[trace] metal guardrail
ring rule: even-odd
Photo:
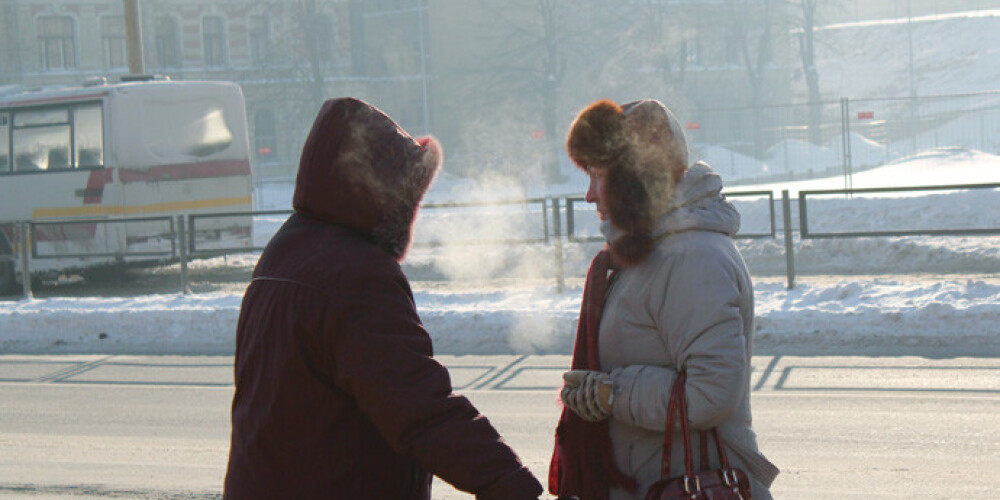
[[[746,191],[744,192],[722,192],[726,198],[755,197],[760,197],[765,196],[768,198],[769,220],[770,231],[763,233],[738,232],[734,237],[736,239],[753,239],[776,238],[776,217],[774,205],[774,191]]]
[[[21,276],[29,276],[29,257],[35,259],[142,256],[177,258],[181,265],[181,288],[187,293],[187,262],[190,258],[259,251],[265,247],[259,245],[228,247],[198,248],[196,237],[200,221],[212,219],[293,214],[292,210],[205,213],[159,217],[148,217],[113,219],[84,219],[4,222],[17,237],[10,243],[12,250],[11,261],[17,254]],[[165,235],[170,242],[170,250],[125,252],[105,252],[62,254],[38,254],[37,230],[48,225],[67,224],[117,224],[161,221],[168,224],[170,232]],[[510,245],[529,243],[553,244],[558,286],[563,288],[563,235],[570,242],[579,243],[604,241],[602,236],[581,236],[577,234],[575,204],[585,200],[581,195],[564,197],[482,202],[427,204],[421,206],[421,210],[468,208],[509,205],[540,205],[542,236],[535,238],[505,238],[486,240],[462,240],[422,244],[427,247],[455,244],[477,244]],[[1000,188],[1000,184],[970,184],[962,185],[801,191],[798,196],[799,239],[917,236],[959,236],[1000,235],[1000,223],[995,227],[980,229],[921,229],[894,231],[865,231],[813,232],[809,228],[808,198],[823,195],[842,195],[849,197],[857,194],[976,190]],[[794,288],[795,271],[791,199],[785,189],[782,193],[783,234],[785,246],[788,288]],[[741,239],[777,238],[775,200],[772,190],[723,193],[729,198],[766,197],[769,209],[769,232],[741,233],[734,238]],[[566,233],[562,234],[562,213],[560,200],[565,200]],[[31,297],[30,279],[22,279],[25,297]]]
[[[28,233],[30,237],[31,257],[37,259],[84,258],[105,257],[162,257],[175,256],[177,252],[177,242],[174,236],[177,232],[175,225],[174,218],[170,216],[159,216],[155,217],[140,217],[116,219],[47,219],[43,221],[28,221],[30,228]],[[44,254],[40,252],[40,235],[46,233],[45,227],[57,227],[61,231],[65,230],[66,226],[81,226],[105,224],[124,224],[148,222],[155,222],[158,221],[165,222],[168,228],[163,234],[168,237],[166,241],[170,244],[170,250],[156,250],[103,252],[99,251],[79,253],[54,253]],[[88,231],[84,226],[83,230]]]
[[[939,191],[956,191],[1000,188],[1000,184],[968,184],[964,185],[947,185],[908,187],[821,190],[799,191],[799,208],[800,238],[805,239],[870,237],[913,236],[962,236],[995,235],[1000,234],[1000,222],[996,227],[979,229],[972,228],[960,229],[920,229],[889,231],[852,231],[830,232],[813,232],[809,230],[807,200],[810,195],[828,195],[833,194],[848,197],[859,194],[882,193],[897,193]]]
[[[233,247],[214,247],[210,249],[201,249],[197,248],[198,220],[205,220],[240,217],[251,217],[274,215],[285,215],[290,216],[295,210],[267,210],[265,211],[223,212],[213,213],[191,214],[187,215],[187,225],[188,230],[185,238],[188,255],[197,256],[217,255],[233,253],[244,253],[250,251],[262,251],[265,245],[256,245]]]
[[[434,203],[420,205],[420,211],[425,212],[430,210],[456,208],[474,208],[497,207],[517,205],[525,207],[536,204],[540,205],[541,223],[541,236],[536,238],[527,238],[523,237],[476,239],[450,240],[444,243],[438,242],[413,242],[412,247],[437,247],[447,245],[509,244],[550,243],[550,236],[548,218],[550,208],[557,209],[557,204],[550,206],[550,202],[557,203],[556,199],[540,198],[531,198],[527,199],[517,199],[495,200],[483,202],[468,202]]]
[[[736,239],[752,239],[775,238],[776,234],[774,199],[774,191],[747,191],[745,192],[724,192],[725,198],[755,197],[768,197],[769,221],[769,225],[770,231],[761,233],[743,232],[739,232],[733,237]],[[572,242],[600,242],[606,239],[602,236],[580,236],[576,234],[576,218],[574,205],[580,202],[584,202],[585,198],[581,196],[566,197],[567,239]]]

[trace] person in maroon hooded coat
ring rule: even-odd
[[[295,212],[265,247],[244,298],[237,329],[231,447],[224,491],[225,499],[430,499],[432,474],[482,499],[539,498],[541,486],[488,421],[467,399],[453,393],[448,371],[432,357],[432,343],[417,313],[410,285],[399,265],[407,249],[418,206],[441,164],[441,148],[432,137],[413,139],[382,111],[352,97],[328,100],[321,108],[302,151],[293,202]]]

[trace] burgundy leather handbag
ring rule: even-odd
[[[694,468],[684,392],[686,372],[680,372],[672,389],[668,406],[662,465],[661,479],[652,485],[646,495],[645,500],[671,500],[675,499],[710,500],[752,500],[750,482],[745,472],[730,466],[717,427],[700,432],[701,446],[701,472],[695,472]],[[670,478],[672,440],[675,413],[678,417],[684,446],[685,472],[683,476]],[[710,469],[707,447],[707,437],[710,433],[714,437],[717,451],[721,465],[720,469]]]

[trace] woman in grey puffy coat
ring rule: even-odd
[[[739,230],[739,214],[721,193],[722,179],[704,162],[689,166],[686,141],[680,124],[661,103],[649,99],[621,105],[602,99],[581,112],[572,125],[567,142],[568,155],[592,178],[586,201],[596,204],[615,271],[609,282],[595,344],[599,366],[578,362],[581,338],[574,356],[574,370],[567,373],[562,397],[567,409],[559,426],[549,489],[554,493],[616,499],[641,498],[660,475],[667,405],[674,380],[682,369],[688,373],[685,390],[695,460],[700,456],[698,430],[718,426],[731,465],[748,473],[754,500],[771,499],[769,488],[779,470],[761,454],[751,422],[750,383],[754,306],[752,285],[748,270],[731,237]],[[585,456],[600,446],[575,443],[606,431],[614,461],[605,465],[607,485],[573,486],[573,478],[581,474],[589,479],[597,461]],[[683,451],[679,429],[673,441],[671,477],[683,475]],[[577,417],[588,424],[602,424],[584,432],[571,431]],[[713,452],[711,467],[720,467]]]

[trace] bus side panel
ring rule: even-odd
[[[89,221],[74,223],[65,219],[108,219],[108,209],[115,210],[115,197],[107,180],[113,176],[111,169],[74,170],[0,176],[0,196],[4,201],[5,218],[12,220],[31,220],[36,222],[33,253],[38,257],[30,259],[31,271],[49,271],[63,269],[83,268],[92,265],[113,262],[113,257],[106,255],[116,253],[115,228],[110,224]],[[64,221],[57,224],[45,222],[53,219]],[[96,254],[106,254],[99,258]],[[73,256],[63,258],[57,256]]]
[[[252,211],[252,184],[245,107],[240,89],[235,84],[176,82],[171,85],[149,85],[127,89],[115,95],[112,104],[114,111],[115,153],[120,163],[119,179],[121,183],[123,209],[129,217],[174,217],[181,215]],[[194,250],[245,248],[251,245],[251,217],[245,216],[198,218],[195,229]],[[130,249],[140,249],[163,241],[162,220],[126,225],[125,245]]]

